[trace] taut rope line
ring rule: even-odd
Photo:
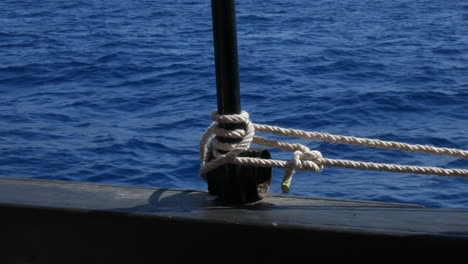
[[[323,141],[327,142],[386,149],[429,154],[450,156],[468,159],[468,151],[450,148],[442,148],[425,145],[415,145],[397,142],[337,135],[277,127],[251,123],[248,113],[243,110],[241,114],[233,115],[218,115],[216,111],[210,115],[214,121],[202,136],[200,143],[200,157],[202,164],[200,171],[201,178],[205,178],[209,171],[227,163],[250,166],[284,168],[285,172],[282,182],[282,191],[288,193],[295,170],[302,171],[310,170],[316,172],[321,172],[324,166],[403,173],[427,174],[443,176],[453,176],[468,177],[468,170],[458,169],[449,169],[434,167],[426,167],[344,160],[324,158],[319,151],[311,150],[304,145],[267,139],[255,135],[255,131],[283,136]],[[246,150],[250,147],[251,143],[294,152],[291,161],[243,157],[237,157],[241,152]],[[241,124],[243,129],[228,130],[221,127],[220,124]],[[238,139],[237,143],[220,142],[216,136],[225,138]],[[213,159],[209,160],[208,152],[212,153]]]

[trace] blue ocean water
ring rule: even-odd
[[[198,140],[210,122],[209,115],[216,107],[214,63],[212,41],[210,1],[180,0],[116,0],[112,1],[84,0],[71,1],[59,0],[31,1],[2,0],[0,4],[0,176],[80,181],[167,188],[207,190],[206,182],[199,178]],[[464,1],[412,0],[378,1],[374,0],[318,1],[244,0],[237,3],[238,35],[242,109],[249,111],[254,122],[330,133],[456,148],[468,149],[468,4]],[[422,204],[427,207],[468,209],[468,178],[385,173],[332,168],[325,168],[321,174],[299,173],[294,178],[291,194],[296,195]],[[298,140],[332,158],[468,169],[468,161],[455,158],[406,153]],[[274,170],[271,193],[280,193],[281,170]],[[274,158],[289,159],[290,154],[272,150]]]

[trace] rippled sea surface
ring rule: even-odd
[[[199,178],[198,141],[210,121],[209,117],[216,105],[210,2],[183,0],[116,0],[112,1],[82,0],[73,1],[57,0],[29,1],[1,0],[0,5],[0,176],[79,181],[170,188],[207,190],[206,183]],[[249,111],[254,122],[315,131],[446,147],[468,149],[468,5],[466,1],[412,0],[378,1],[374,0],[318,1],[246,0],[237,2],[238,35],[242,109]],[[345,169],[325,168],[322,173],[299,173],[294,178],[291,194],[296,195],[421,204],[428,207],[461,208],[468,209],[468,179],[463,178],[370,172]],[[330,158],[468,169],[468,160],[298,140]],[[281,171],[275,169],[271,193],[280,193]],[[289,159],[290,154],[272,150],[274,158]]]

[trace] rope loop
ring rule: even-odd
[[[200,152],[202,163],[200,171],[200,176],[205,179],[208,172],[226,163],[233,163],[241,152],[249,149],[254,137],[255,129],[252,123],[249,119],[249,114],[243,110],[240,114],[226,115],[219,115],[217,111],[214,111],[211,115],[211,117],[214,121],[204,134],[200,143]],[[241,128],[238,128],[231,130],[220,125],[226,125],[227,124],[242,124]],[[221,140],[221,138],[228,139],[235,139],[231,142]],[[209,149],[214,159],[210,160]]]
[[[234,123],[235,124],[242,123],[246,123],[250,121],[249,118],[249,114],[245,111],[241,111],[241,113],[239,114],[222,115],[218,114],[218,111],[214,111],[211,115],[211,119],[216,122],[223,124],[230,124]]]

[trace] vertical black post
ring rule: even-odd
[[[239,81],[238,62],[237,39],[236,19],[235,8],[235,0],[211,0],[212,8],[213,31],[216,73],[218,114],[237,114],[241,112],[240,101],[240,92]]]
[[[241,113],[237,42],[236,16],[235,9],[235,0],[211,0],[212,8],[213,33],[216,73],[217,96],[218,114],[237,114]],[[258,194],[263,194],[268,191],[271,180],[271,168],[262,168],[250,167],[228,164],[209,172],[207,176],[209,193],[217,195],[221,202],[239,204],[255,202],[263,198]],[[261,149],[257,150],[251,149],[240,154],[242,156],[265,158],[270,158],[270,154],[268,150]],[[241,128],[242,126],[232,124],[222,126],[227,129],[232,129]],[[233,139],[222,138],[218,138],[220,141],[233,142]]]

